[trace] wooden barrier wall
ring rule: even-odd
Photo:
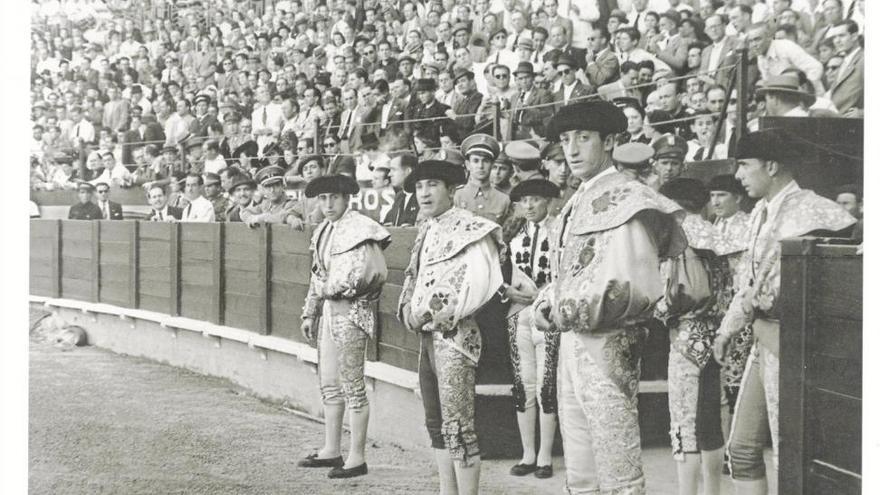
[[[32,220],[30,232],[30,294],[97,302],[202,320],[303,342],[299,327],[303,301],[308,289],[311,261],[308,249],[312,231],[299,232],[282,225],[251,229],[240,223],[183,224],[131,221]],[[396,308],[415,235],[414,229],[391,228],[392,242],[384,253],[390,274],[380,298],[378,337],[368,349],[368,358],[413,371],[417,371],[419,338],[400,324],[396,317]],[[510,383],[506,356],[499,356],[482,379],[482,383]]]

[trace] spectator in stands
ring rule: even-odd
[[[148,191],[148,202],[151,208],[151,212],[148,218],[150,221],[165,222],[172,222],[181,220],[183,211],[179,208],[168,205],[164,187],[159,185],[152,185]]]
[[[284,184],[284,171],[281,167],[269,166],[260,170],[256,175],[265,198],[261,203],[253,207],[241,210],[241,220],[251,226],[263,224],[286,224],[297,230],[303,230],[303,219],[298,203],[286,196]]]
[[[419,210],[418,202],[414,193],[405,191],[404,186],[406,179],[412,172],[418,162],[415,156],[409,153],[405,153],[391,159],[389,163],[389,176],[391,185],[396,191],[394,202],[383,220],[383,225],[396,226],[411,226],[415,225]]]
[[[664,134],[656,139],[652,144],[655,150],[654,159],[654,169],[658,176],[660,186],[674,179],[679,177],[684,170],[684,162],[686,154],[688,150],[688,145],[684,139],[674,134]]]
[[[68,217],[68,219],[79,220],[94,220],[103,218],[103,212],[92,200],[95,187],[91,184],[87,182],[80,182],[77,189],[78,202],[70,207]]]
[[[184,207],[181,222],[215,222],[215,214],[213,204],[203,196],[202,191],[204,183],[204,178],[200,175],[195,173],[191,173],[185,176],[185,197],[189,203]]]
[[[102,214],[101,218],[107,220],[122,220],[123,218],[122,206],[120,204],[110,200],[110,185],[106,182],[97,182],[95,185],[95,189],[97,196],[97,205]]]
[[[242,222],[240,214],[242,209],[252,208],[256,205],[253,196],[256,184],[247,174],[237,174],[232,180],[227,189],[231,200],[229,209],[226,212],[227,221],[234,222]]]

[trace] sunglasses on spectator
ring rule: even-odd
[[[375,51],[371,50],[369,51],[363,51],[364,55],[371,55],[375,53]]]
[[[333,141],[329,141],[324,143],[323,142],[324,147],[330,147],[335,145],[336,143]]]
[[[104,194],[109,192],[109,189],[99,189],[95,191],[100,194]]]
[[[571,69],[567,68],[559,71],[561,74],[566,75],[570,74],[572,72]]]
[[[511,77],[509,75],[509,74],[502,73],[498,73],[493,76],[497,79],[503,79]]]
[[[829,64],[826,68],[827,71],[835,70],[839,69],[842,65],[843,64]]]

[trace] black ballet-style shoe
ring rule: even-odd
[[[324,468],[329,467],[333,468],[342,467],[344,463],[342,456],[331,458],[322,459],[317,457],[317,453],[309,455],[297,463],[298,467],[315,468]]]
[[[362,465],[347,469],[341,465],[333,468],[328,474],[328,478],[338,479],[343,478],[351,478],[368,474],[367,463],[360,464]]]
[[[510,470],[510,474],[514,476],[524,476],[532,473],[536,471],[537,467],[537,463],[527,464],[520,463],[513,466]]]
[[[547,465],[545,466],[538,466],[534,474],[536,478],[544,479],[549,478],[553,476],[553,470],[552,465]]]

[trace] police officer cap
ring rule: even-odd
[[[356,181],[351,177],[344,175],[328,175],[319,177],[309,182],[305,190],[305,194],[306,198],[313,198],[321,194],[334,194],[332,193],[351,195],[358,193],[359,187]]]
[[[279,166],[269,166],[259,170],[256,174],[255,179],[262,186],[267,186],[283,180],[284,173],[284,169]]]
[[[707,189],[710,191],[725,191],[733,194],[744,195],[745,191],[741,183],[731,174],[724,174],[722,175],[718,175],[712,178],[707,185]]]
[[[451,149],[441,149],[438,154],[441,160],[445,161],[457,166],[463,166],[465,162],[465,158],[459,151]]]
[[[256,189],[256,182],[247,175],[245,174],[238,174],[235,178],[229,187],[228,192],[232,193],[237,188],[241,186],[246,186],[252,189]]]
[[[91,192],[95,190],[95,186],[88,182],[84,181],[80,181],[77,186],[77,189],[81,191],[84,190]]]
[[[627,120],[621,109],[609,102],[602,100],[591,100],[572,104],[564,106],[553,116],[549,123],[547,131],[547,138],[552,141],[558,141],[561,133],[572,130],[596,131],[604,135],[624,132],[627,127]]]
[[[510,193],[510,201],[515,202],[519,201],[526,196],[538,196],[546,198],[558,198],[560,194],[560,190],[555,184],[548,180],[544,179],[530,179],[522,182],[512,189]]]
[[[201,102],[203,101],[209,104],[210,104],[211,100],[210,96],[206,94],[202,93],[203,94],[199,94],[194,98],[193,103],[196,105]]]
[[[541,149],[540,158],[543,160],[552,160],[565,161],[565,157],[563,149],[561,144],[557,142],[549,142]]]
[[[166,153],[177,154],[178,151],[176,147],[172,146],[165,146],[161,149],[161,153]]]
[[[666,158],[677,158],[683,161],[688,149],[687,142],[679,136],[673,134],[667,133],[658,138],[653,144],[655,159]]]
[[[243,156],[252,157],[256,157],[258,152],[258,146],[256,142],[252,140],[250,140],[238,146],[233,152],[231,157],[236,158]]]
[[[702,208],[709,200],[709,192],[702,182],[696,179],[686,178],[676,178],[666,183],[660,188],[659,192],[668,198],[679,203],[689,203],[695,209]]]
[[[419,180],[433,179],[442,180],[449,188],[457,185],[462,184],[466,181],[464,169],[461,167],[445,161],[435,160],[428,160],[418,164],[415,168],[405,180],[404,186],[404,190],[411,193],[415,192],[415,185]]]
[[[734,157],[738,160],[752,158],[787,163],[798,158],[796,153],[797,149],[804,148],[803,146],[794,146],[789,135],[781,129],[775,128],[770,128],[745,134],[737,143]]]
[[[500,145],[495,138],[487,134],[480,133],[471,135],[465,138],[461,145],[461,150],[466,157],[472,154],[480,154],[488,157],[493,160],[499,156],[501,150]]]
[[[511,159],[518,161],[529,161],[538,160],[541,158],[541,154],[538,144],[531,140],[519,140],[515,141],[511,141],[505,146],[504,151]]]
[[[629,169],[643,169],[650,166],[650,161],[654,154],[654,150],[651,146],[644,143],[632,142],[615,147],[611,157],[619,166]]]
[[[228,112],[224,114],[223,121],[226,122],[232,122],[237,123],[241,121],[241,116],[238,112],[233,110]]]
[[[220,184],[221,180],[218,174],[211,172],[209,172],[204,175],[204,185]]]

